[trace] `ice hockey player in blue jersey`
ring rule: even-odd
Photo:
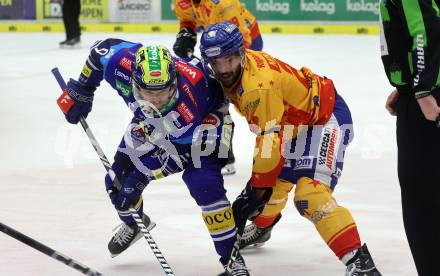
[[[94,43],[78,80],[69,79],[67,92],[75,102],[66,115],[67,121],[74,124],[78,122],[81,115],[86,117],[92,109],[93,96],[96,89],[104,78],[123,99],[134,115],[119,145],[112,167],[123,187],[119,190],[115,189],[109,175],[105,176],[105,184],[112,203],[123,223],[108,244],[109,252],[116,257],[142,236],[128,210],[131,205],[143,216],[145,224],[150,228],[153,224],[147,215],[143,214],[143,190],[152,181],[183,171],[182,177],[192,197],[201,209],[202,217],[214,242],[215,248],[220,257],[221,263],[225,266],[229,260],[236,237],[236,227],[230,203],[227,198],[221,171],[222,163],[226,162],[231,128],[224,120],[228,105],[220,86],[207,69],[196,59],[180,59],[172,56],[165,46],[147,46],[118,39],[108,39]],[[238,255],[227,275],[249,275],[242,256]]]

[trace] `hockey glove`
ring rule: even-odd
[[[123,181],[122,188],[118,191],[113,185],[113,183],[108,173],[105,178],[105,185],[111,201],[117,210],[121,211],[125,211],[131,207],[136,205],[139,201],[143,191],[146,185],[139,177],[132,173]]]
[[[91,112],[94,93],[94,90],[90,91],[86,89],[76,80],[70,79],[67,85],[67,92],[70,97],[74,102],[70,109],[69,109],[65,115],[67,121],[72,124],[76,124],[79,122],[81,114],[85,119],[90,111]]]
[[[272,193],[272,188],[256,188],[251,186],[251,181],[248,182],[245,188],[237,198],[234,202],[232,206],[237,229],[244,229],[247,220],[253,220],[262,212]]]
[[[182,28],[176,36],[176,40],[173,46],[173,50],[177,56],[181,57],[182,58],[186,58],[191,57],[193,52],[194,52],[194,48],[197,42],[197,36],[195,32],[191,29],[189,28]]]

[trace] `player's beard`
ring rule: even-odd
[[[242,70],[240,65],[235,71],[219,74],[217,76],[217,77],[225,88],[230,88],[236,84],[237,82],[241,77]]]

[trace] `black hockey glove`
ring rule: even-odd
[[[248,182],[245,188],[237,198],[234,202],[232,206],[237,229],[240,231],[245,227],[246,222],[248,219],[253,220],[263,211],[264,207],[272,194],[272,188],[256,188],[251,186],[251,181]]]
[[[77,81],[71,78],[67,84],[67,92],[70,97],[74,102],[72,106],[65,115],[67,121],[72,124],[78,124],[81,114],[85,119],[88,114],[92,109],[93,95],[94,97],[94,90],[90,91],[86,89]]]
[[[173,46],[173,50],[176,55],[182,58],[186,58],[191,57],[193,52],[194,52],[194,48],[197,42],[197,37],[196,33],[192,30],[188,28],[182,28],[176,36],[176,40]]]

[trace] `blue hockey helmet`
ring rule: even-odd
[[[210,59],[223,57],[237,52],[241,54],[244,48],[244,40],[242,35],[240,31],[237,26],[227,21],[215,24],[209,25],[203,33],[201,37],[200,44],[200,49],[201,55],[204,60],[209,61]]]

